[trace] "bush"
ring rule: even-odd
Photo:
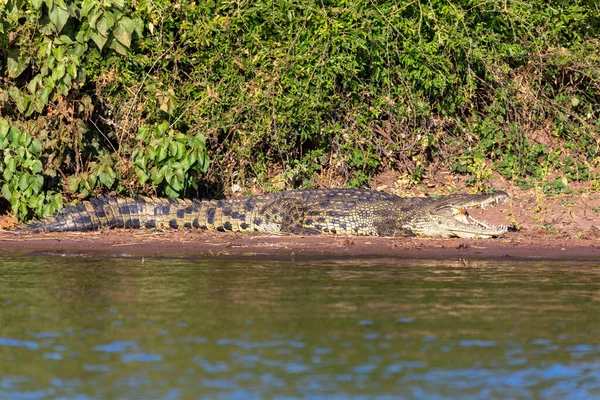
[[[0,88],[1,117],[42,144],[39,157],[43,171],[57,170],[56,178],[44,179],[44,187],[70,198],[87,196],[110,190],[121,193],[148,193],[172,196],[224,193],[234,182],[245,188],[256,184],[266,190],[312,186],[333,182],[365,187],[381,171],[392,168],[418,184],[440,167],[471,175],[473,186],[485,185],[495,170],[521,184],[542,183],[559,173],[566,181],[597,179],[600,124],[600,15],[597,4],[587,1],[534,0],[530,2],[454,0],[376,2],[363,0],[326,2],[303,0],[275,3],[271,1],[225,2],[124,1],[10,0],[0,14]],[[160,144],[161,152],[144,151]]]
[[[33,210],[39,217],[58,210],[62,207],[62,200],[59,194],[50,191],[43,191],[45,179],[43,172],[43,165],[39,158],[42,148],[42,144],[39,139],[34,139],[29,135],[16,127],[10,127],[5,120],[0,120],[0,149],[2,156],[0,163],[0,168],[2,180],[1,194],[10,204],[13,213],[21,218],[27,217],[29,210]],[[44,173],[49,174],[48,178],[56,177],[56,172],[48,168]]]

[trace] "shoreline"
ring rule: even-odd
[[[518,229],[495,239],[449,239],[402,237],[393,238],[343,235],[270,235],[266,234],[207,231],[195,229],[170,230],[126,229],[106,229],[90,232],[40,233],[21,233],[0,229],[0,255],[34,255],[122,257],[247,257],[284,260],[328,258],[357,258],[438,259],[566,260],[581,261],[600,261],[600,193],[584,193],[547,197],[535,190],[524,191],[498,184],[496,189],[507,191],[511,196],[505,204],[490,207],[469,209],[469,215],[495,225],[508,225]],[[6,215],[0,226],[10,228],[10,219]]]
[[[172,230],[162,231],[118,229],[92,232],[24,234],[4,231],[0,233],[0,251],[3,256],[69,256],[185,258],[207,257],[232,258],[250,258],[284,260],[371,258],[480,260],[585,261],[600,261],[600,240],[571,238],[529,238],[518,232],[512,232],[501,238],[491,239],[453,239],[363,237],[339,235],[287,236],[191,230]]]

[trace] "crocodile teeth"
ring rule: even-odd
[[[500,231],[504,232],[508,230],[507,226],[502,225],[498,226],[491,224],[490,224],[485,221],[479,220],[475,218],[474,218],[467,213],[463,214],[468,225],[478,225],[483,227],[487,229],[499,232]]]

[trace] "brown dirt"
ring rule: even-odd
[[[281,259],[292,259],[312,257],[390,257],[443,259],[447,258],[468,260],[474,258],[591,260],[600,261],[600,194],[587,191],[583,194],[548,197],[535,190],[522,191],[501,183],[495,188],[506,190],[512,196],[506,205],[470,210],[473,217],[497,224],[511,225],[519,229],[501,238],[476,240],[460,239],[390,238],[341,236],[270,236],[255,234],[210,232],[193,230],[171,231],[127,230],[109,230],[85,233],[65,233],[19,234],[9,231],[0,232],[0,252],[4,255],[11,254],[16,255],[35,254],[131,256],[148,257],[209,257],[213,256],[246,257],[261,257]],[[397,193],[399,179],[378,181],[381,189]],[[4,225],[9,225],[5,216]]]

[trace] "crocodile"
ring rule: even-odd
[[[470,216],[467,209],[507,201],[508,194],[500,190],[489,194],[456,194],[435,198],[413,197],[401,197],[384,192],[358,189],[316,189],[286,191],[238,199],[216,200],[190,199],[168,199],[152,197],[121,197],[103,196],[71,206],[49,217],[20,226],[17,230],[29,232],[54,232],[95,230],[103,228],[193,228],[224,231],[242,231],[297,234],[340,234],[386,236],[415,236],[485,238],[501,236],[508,231],[508,227],[491,225]]]

